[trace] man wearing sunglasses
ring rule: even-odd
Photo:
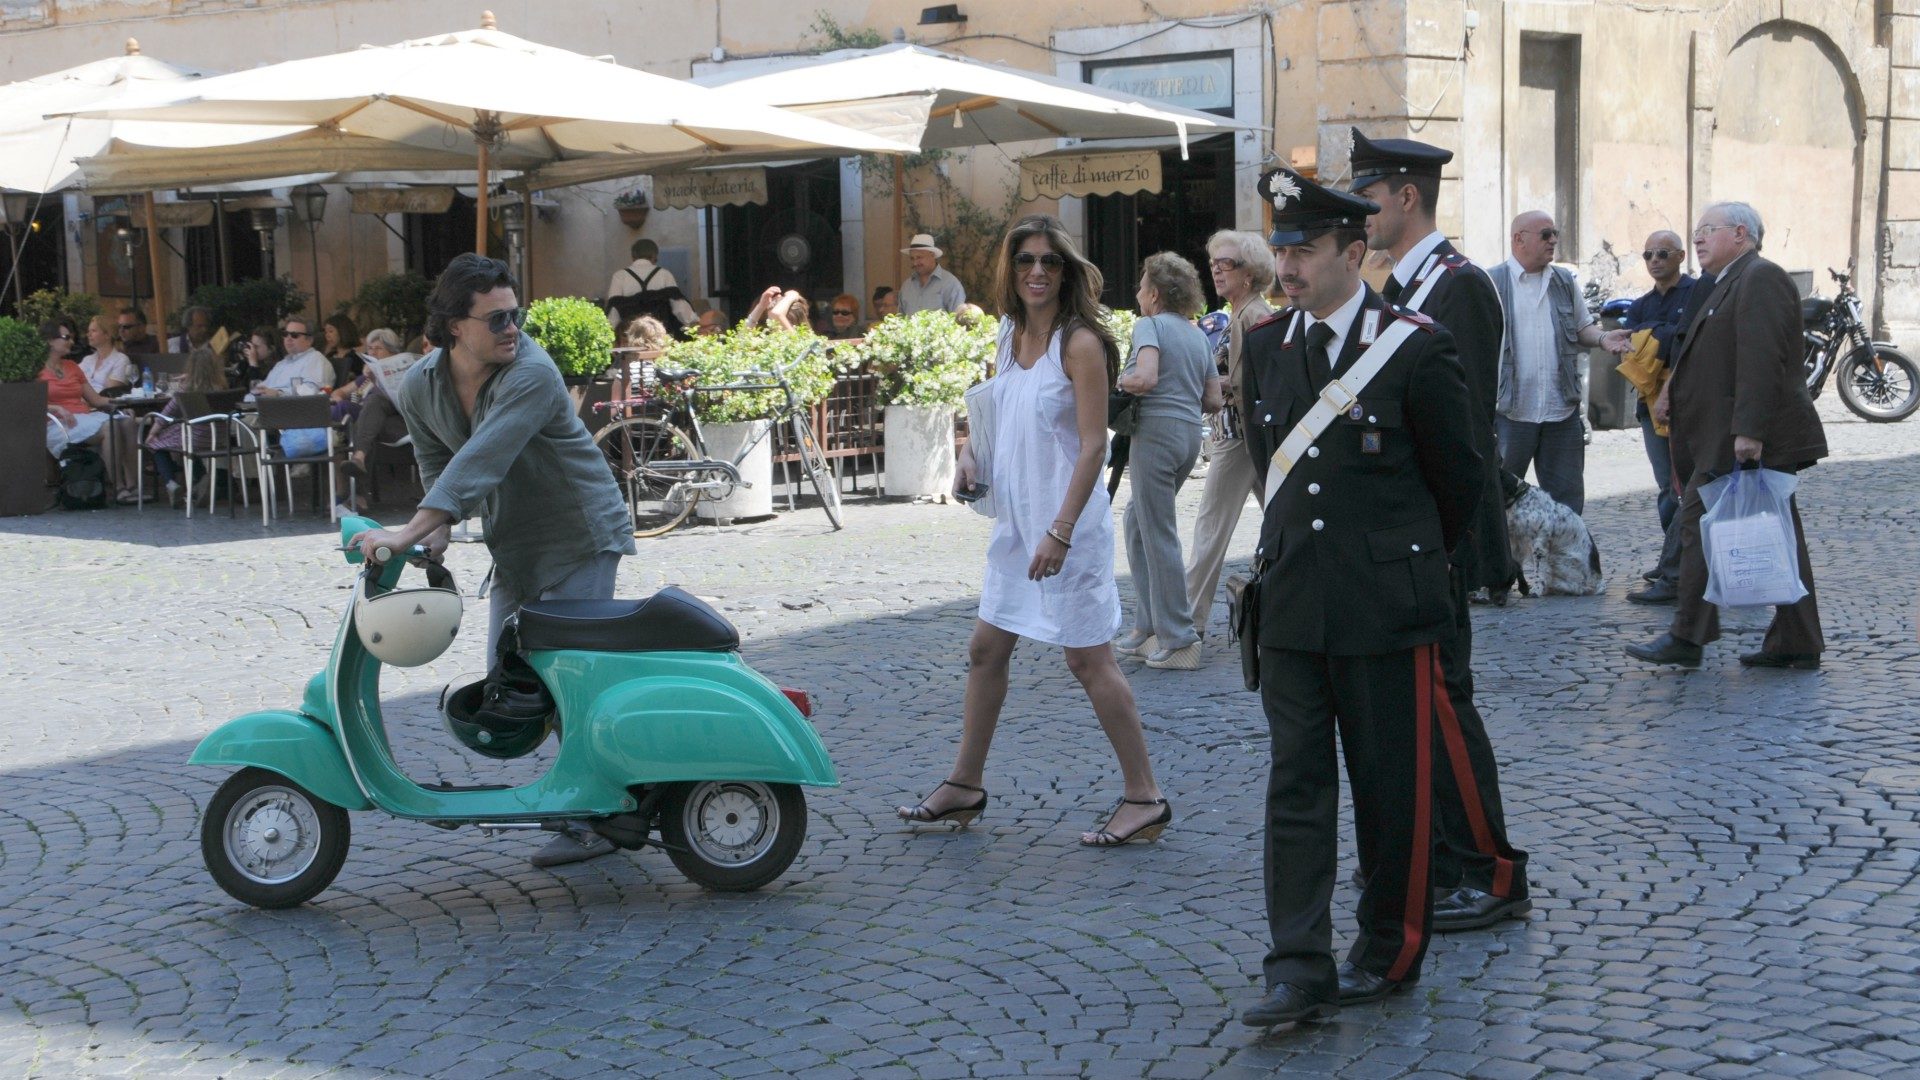
[[[477,513],[483,517],[485,541],[493,558],[487,657],[494,659],[507,617],[534,599],[611,599],[620,557],[635,553],[627,509],[604,459],[581,420],[551,357],[521,328],[525,320],[515,277],[504,262],[469,253],[454,258],[429,294],[426,336],[436,348],[407,371],[394,397],[405,421],[427,493],[406,525],[362,534],[362,553],[425,544],[436,556],[446,548],[450,525]],[[580,823],[570,823],[533,860],[539,866],[559,865],[611,853],[613,846]]]
[[[1504,311],[1506,331],[1502,344],[1496,398],[1496,424],[1503,469],[1523,479],[1532,466],[1539,488],[1577,514],[1584,511],[1584,429],[1582,417],[1587,349],[1602,343],[1602,331],[1583,302],[1570,270],[1553,264],[1560,233],[1549,214],[1531,210],[1514,218],[1511,228],[1511,258],[1489,270]]]
[[[316,394],[323,387],[330,386],[334,379],[334,370],[326,356],[314,348],[313,323],[303,317],[291,316],[282,323],[281,339],[284,355],[268,372],[265,378],[253,391],[259,396],[291,395],[303,391]]]
[[[1695,279],[1685,273],[1686,253],[1679,234],[1661,229],[1648,237],[1641,256],[1654,287],[1634,301],[1624,317],[1622,329],[1608,332],[1608,348],[1627,344],[1629,337],[1641,330],[1648,330],[1657,344],[1657,358],[1671,364],[1670,349],[1695,286]],[[1646,399],[1638,401],[1635,414],[1642,431],[1645,449],[1656,480],[1658,517],[1665,539],[1660,563],[1644,576],[1648,585],[1627,594],[1628,601],[1645,604],[1670,604],[1676,599],[1680,552],[1677,531],[1671,527],[1679,505],[1674,480],[1668,437],[1657,429]]]

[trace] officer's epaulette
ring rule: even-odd
[[[1282,322],[1290,318],[1294,312],[1293,307],[1289,306],[1277,311],[1249,327],[1248,332],[1257,329]]]
[[[1397,304],[1388,304],[1389,310],[1399,318],[1410,322],[1431,334],[1437,325],[1432,318],[1421,313]]]
[[[1457,252],[1443,255],[1440,261],[1442,265],[1450,269],[1460,269],[1474,265],[1472,261],[1463,254]]]

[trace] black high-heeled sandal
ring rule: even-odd
[[[1148,842],[1157,840],[1164,830],[1174,820],[1170,804],[1166,798],[1150,800],[1135,800],[1122,797],[1114,802],[1106,817],[1105,824],[1110,825],[1114,816],[1124,804],[1146,806],[1160,805],[1163,809],[1161,813],[1152,820],[1123,835],[1116,834],[1104,827],[1097,830],[1091,840],[1081,840],[1082,846],[1095,847],[1119,846],[1137,840]]]
[[[896,812],[905,821],[912,824],[951,822],[958,827],[965,827],[982,815],[987,805],[988,795],[986,789],[948,780],[935,788],[947,786],[978,793],[980,797],[973,803],[965,806],[955,807],[936,813],[926,805],[926,800],[911,808],[899,807]]]

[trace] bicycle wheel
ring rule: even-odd
[[[629,416],[602,429],[595,438],[628,505],[634,535],[641,538],[662,535],[679,525],[691,512],[699,494],[686,492],[685,484],[694,477],[683,471],[661,471],[651,467],[658,462],[698,460],[692,440],[681,430],[659,419]]]
[[[794,436],[801,466],[821,500],[823,507],[835,531],[843,528],[837,476],[833,472],[805,416],[796,413],[792,418]]]

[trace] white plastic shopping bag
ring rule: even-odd
[[[1701,520],[1701,540],[1709,574],[1704,599],[1723,608],[1793,604],[1809,592],[1798,575],[1797,538],[1789,502],[1798,483],[1795,475],[1762,468],[1737,468],[1730,476],[1719,478],[1701,488],[1700,495],[1709,508]]]

